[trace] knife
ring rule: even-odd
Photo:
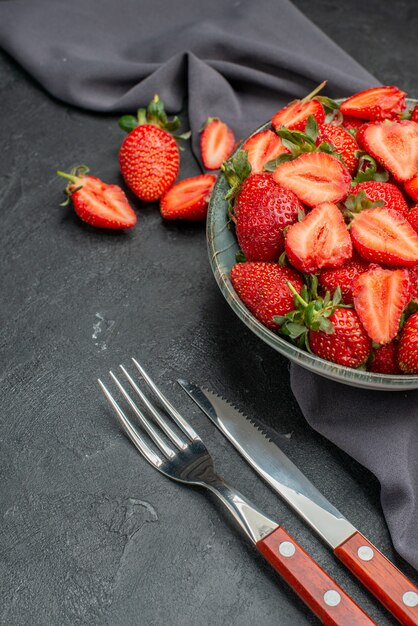
[[[211,391],[183,380],[177,381],[199,407],[212,421],[260,476],[291,506],[333,551],[335,555],[386,608],[403,626],[418,626],[418,588],[339,512],[269,437],[264,431],[225,399]]]

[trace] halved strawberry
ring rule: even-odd
[[[128,202],[126,195],[119,186],[106,184],[97,177],[87,176],[88,168],[81,166],[72,170],[69,174],[57,170],[57,174],[71,181],[65,191],[67,198],[66,205],[71,198],[76,214],[85,222],[96,227],[110,229],[122,229],[134,227],[137,220],[136,215]]]
[[[235,137],[228,125],[217,118],[208,118],[202,130],[200,140],[200,145],[202,161],[205,168],[211,170],[219,169],[224,161],[230,156],[235,144]]]
[[[389,270],[375,267],[360,275],[355,281],[353,287],[354,306],[359,317],[370,338],[377,343],[382,344],[388,343],[398,334],[400,321],[403,310],[410,298],[410,278],[407,270]]]
[[[410,278],[410,296],[412,300],[414,300],[418,301],[418,265],[408,269]]]
[[[371,180],[356,184],[351,190],[351,193],[355,195],[362,189],[365,193],[367,199],[373,202],[383,200],[385,206],[396,210],[405,215],[407,215],[409,208],[404,196],[397,186],[391,183]]]
[[[340,106],[340,110],[343,115],[349,115],[358,118],[370,120],[377,120],[394,117],[406,107],[405,99],[406,93],[396,87],[390,86],[383,86],[381,87],[371,88],[357,93],[345,100]]]
[[[358,166],[359,160],[355,153],[360,149],[356,141],[348,131],[340,126],[329,124],[321,124],[318,128],[318,133],[317,146],[322,142],[326,142],[332,145],[333,149],[342,157],[344,163],[349,171],[353,175],[356,171]]]
[[[293,191],[303,202],[312,207],[324,202],[337,202],[344,199],[349,192],[351,179],[349,172],[339,159],[324,152],[308,152],[302,154],[294,160],[282,163],[274,170],[273,177],[280,185]]]
[[[404,182],[409,180],[415,176],[418,168],[418,124],[407,120],[387,122],[368,124],[359,129],[356,137],[359,144],[363,149],[380,162],[383,167],[392,173],[396,180]]]
[[[411,116],[410,120],[417,123],[418,121],[418,105],[416,105],[413,110]]]
[[[404,188],[407,194],[416,202],[418,202],[418,174],[415,174],[414,177],[404,183]]]
[[[239,297],[254,316],[270,329],[277,330],[280,326],[273,321],[273,316],[283,316],[294,308],[293,296],[287,285],[289,280],[299,294],[304,284],[302,277],[289,267],[283,267],[277,263],[253,262],[247,262],[233,265],[231,272],[231,282]]]
[[[278,135],[274,132],[268,129],[255,134],[246,141],[242,147],[242,150],[246,150],[248,154],[248,159],[252,168],[252,173],[259,173],[263,172],[265,164],[269,161],[277,158],[280,154],[288,152]]]
[[[272,119],[272,125],[276,130],[283,126],[290,130],[299,130],[304,131],[309,116],[312,115],[319,124],[325,121],[326,114],[323,106],[315,97],[318,93],[325,85],[327,81],[324,81],[309,94],[302,99],[293,101],[283,108],[276,112]]]
[[[285,237],[285,249],[289,262],[299,271],[305,273],[314,273],[325,267],[339,267],[352,256],[352,243],[341,212],[335,204],[329,203],[322,203],[316,207],[301,221],[291,226],[288,230]]]
[[[418,236],[405,217],[395,210],[384,207],[367,209],[355,215],[351,223],[350,231],[354,247],[362,258],[372,262],[386,264],[399,267],[409,267],[418,263]]]
[[[370,264],[360,258],[356,257],[345,262],[341,267],[329,269],[325,269],[321,271],[318,278],[319,283],[323,290],[329,291],[332,295],[339,286],[342,294],[342,299],[345,304],[353,304],[352,288],[354,280],[362,273],[368,270]]]
[[[213,187],[216,180],[216,176],[209,174],[205,174],[185,179],[173,185],[162,197],[160,201],[160,210],[162,217],[169,220],[182,219],[193,221],[205,220],[207,214],[208,204]]]

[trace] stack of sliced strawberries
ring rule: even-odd
[[[230,187],[227,195],[231,220],[241,249],[231,273],[232,284],[247,308],[265,325],[301,348],[333,363],[383,374],[418,374],[418,203],[418,147],[418,108],[406,112],[405,93],[396,87],[384,86],[354,94],[340,105],[315,91],[304,99],[294,101],[273,116],[270,128],[252,135],[238,152],[221,166]]]

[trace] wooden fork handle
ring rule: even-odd
[[[418,626],[418,588],[405,576],[372,544],[361,534],[361,533],[357,532],[335,549],[334,553],[339,559],[375,596],[403,626]]]
[[[328,626],[369,626],[375,623],[368,616],[354,601],[320,566],[295,540],[283,527],[279,527],[256,543],[257,549],[321,621]]]

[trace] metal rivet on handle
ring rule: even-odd
[[[374,556],[374,552],[372,548],[368,546],[364,545],[359,547],[357,553],[360,559],[364,561],[370,561]]]
[[[409,607],[414,607],[418,605],[418,596],[417,592],[409,591],[404,593],[402,599],[404,604]]]
[[[323,595],[325,603],[329,606],[336,606],[340,603],[341,599],[340,595],[337,591],[333,590],[329,590]]]
[[[294,544],[288,541],[283,541],[279,546],[279,551],[282,556],[286,557],[290,557],[294,555],[296,550]]]

